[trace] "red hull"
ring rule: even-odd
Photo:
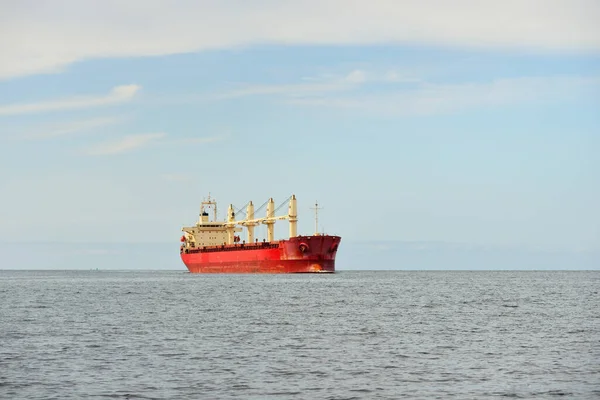
[[[202,249],[193,249],[188,252],[181,252],[181,259],[191,273],[335,273],[335,258],[341,238],[338,236],[320,235],[318,236],[301,236],[275,242],[246,245],[239,244],[233,245],[207,247]]]

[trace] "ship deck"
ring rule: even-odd
[[[230,245],[206,246],[195,248],[183,250],[183,249],[179,252],[184,252],[187,254],[201,253],[218,252],[228,251],[257,250],[270,249],[279,248],[280,242],[263,242],[254,244],[247,244],[241,243]]]

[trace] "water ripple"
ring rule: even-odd
[[[205,276],[174,272],[146,272],[46,271],[42,277],[36,272],[0,271],[0,398],[55,399],[191,399],[195,398],[242,399],[349,399],[516,398],[520,399],[599,398],[597,369],[600,356],[598,272],[345,272],[322,276]]]

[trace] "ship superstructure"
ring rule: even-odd
[[[217,221],[217,202],[209,196],[201,204],[198,222],[193,226],[183,227],[180,250],[182,260],[191,273],[262,273],[335,272],[335,257],[341,240],[339,236],[320,234],[316,228],[313,235],[305,236],[297,234],[297,201],[294,194],[277,208],[272,197],[256,211],[266,206],[266,216],[256,218],[253,202],[249,200],[244,213],[243,208],[236,211],[235,207],[230,203],[227,212],[227,220]],[[289,239],[274,240],[274,224],[279,220],[289,220]],[[260,242],[255,236],[255,228],[260,225],[266,225],[267,237]],[[289,199],[287,215],[276,216],[276,212],[283,207]],[[318,205],[315,203],[315,213],[316,227],[318,227]],[[245,240],[235,233],[246,231]],[[213,210],[213,220],[209,219],[208,208]],[[238,214],[245,214],[245,218],[237,219]]]

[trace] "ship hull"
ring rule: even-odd
[[[341,240],[340,236],[319,235],[315,236],[300,236],[281,241],[251,244],[242,244],[207,247],[200,249],[193,249],[181,252],[181,258],[190,273],[331,273],[335,273],[335,257]]]

